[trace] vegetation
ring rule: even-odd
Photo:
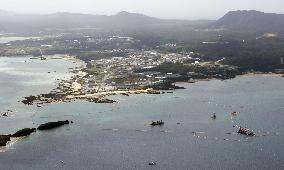
[[[163,73],[171,73],[185,75],[189,72],[201,73],[202,74],[211,75],[225,72],[229,70],[234,70],[231,67],[219,64],[217,64],[213,62],[208,62],[206,63],[193,65],[193,64],[172,63],[165,63],[158,66],[154,68],[150,69],[150,71],[157,71]]]
[[[232,65],[240,67],[242,71],[248,71],[252,70],[268,72],[283,68],[280,64],[280,58],[284,56],[284,37],[283,26],[284,15],[268,14],[255,11],[238,11],[229,13],[217,21],[187,21],[161,20],[135,14],[127,13],[122,13],[111,17],[107,17],[102,20],[101,16],[73,14],[55,15],[56,21],[62,21],[62,25],[54,23],[48,32],[41,32],[45,35],[56,35],[60,34],[62,36],[52,36],[48,38],[37,40],[27,39],[29,40],[11,42],[9,46],[0,44],[0,56],[19,55],[40,55],[39,48],[44,44],[49,44],[53,47],[41,49],[44,55],[51,54],[67,54],[74,55],[85,61],[96,60],[104,58],[119,57],[124,57],[128,55],[129,49],[140,50],[157,50],[161,52],[183,53],[193,51],[200,58],[207,61],[215,61],[224,58],[223,64]],[[70,23],[73,29],[64,28],[64,23],[68,25],[69,20],[62,20],[62,17],[72,18],[76,16],[78,22]],[[43,29],[47,27],[49,23],[29,20],[31,23],[35,22],[41,26],[36,29]],[[104,29],[83,29],[79,27],[83,25],[88,26],[96,26],[101,25]],[[35,30],[30,28],[28,31],[20,27],[10,26],[6,29],[20,29],[20,34],[24,30],[27,32]],[[115,38],[114,34],[133,38],[128,39],[120,38]],[[182,65],[181,70],[203,69],[205,68],[185,68]],[[129,18],[130,15],[131,20],[120,20],[123,18]],[[168,43],[177,44],[174,46],[167,46]],[[114,27],[113,21],[120,27]],[[223,26],[227,29],[217,29]],[[97,18],[101,22],[94,22]],[[26,26],[32,26],[35,24],[27,24]],[[40,16],[48,20],[46,16]],[[269,36],[268,32],[274,33]],[[254,17],[249,17],[252,13]],[[117,20],[111,20],[113,17]],[[274,25],[269,23],[273,21]]]
[[[274,69],[284,68],[284,65],[281,65],[280,60],[281,57],[284,57],[284,38],[259,38],[261,39],[245,40],[225,40],[225,39],[212,43],[205,44],[201,43],[185,43],[181,44],[175,48],[160,48],[160,50],[171,52],[194,51],[200,54],[200,58],[207,61],[215,61],[225,58],[222,63],[228,65],[232,65],[240,67],[242,71],[247,71],[251,70],[268,72],[266,71],[274,71]],[[185,69],[182,66],[181,69]]]

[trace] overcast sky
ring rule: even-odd
[[[253,9],[265,12],[284,13],[284,0],[0,0],[0,9],[12,11],[20,13],[39,13],[70,12],[98,14],[105,14],[109,15],[117,13],[121,11],[125,11],[141,13],[151,16],[162,18],[177,19],[216,19],[222,16],[227,12],[231,10],[246,9]]]

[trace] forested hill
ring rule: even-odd
[[[238,11],[231,11],[215,22],[212,26],[214,28],[224,29],[229,31],[244,32],[262,32],[260,33],[271,32],[284,33],[284,14],[266,13],[253,10],[248,11],[244,10],[240,10]]]

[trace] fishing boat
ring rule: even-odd
[[[164,125],[164,123],[161,119],[160,121],[153,121],[149,124],[152,126],[159,126]]]
[[[239,128],[238,133],[243,134],[249,136],[255,136],[255,134],[250,130],[249,129],[240,127],[240,130]]]
[[[217,117],[215,113],[212,114],[214,115],[210,117],[213,119],[216,119]]]

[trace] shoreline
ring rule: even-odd
[[[71,102],[77,100],[85,100],[90,102],[101,103],[114,103],[118,101],[111,100],[106,98],[108,96],[117,95],[121,95],[128,96],[131,94],[163,94],[167,92],[164,91],[172,91],[167,93],[171,93],[174,88],[169,88],[167,90],[160,88],[156,89],[150,88],[144,88],[143,90],[139,89],[119,90],[110,90],[95,92],[85,92],[81,91],[85,81],[84,80],[88,73],[84,71],[86,69],[87,63],[84,61],[79,59],[75,56],[63,55],[57,54],[59,55],[50,55],[53,57],[47,56],[47,59],[63,59],[70,60],[74,63],[80,65],[73,68],[69,68],[69,72],[75,74],[66,80],[61,79],[56,88],[52,90],[47,94],[42,94],[34,96],[25,97],[25,100],[21,101],[25,104],[30,105],[37,105],[39,108],[47,104],[65,102]],[[283,76],[283,74],[271,73],[252,72],[249,72],[234,76],[234,78],[242,76],[252,76],[256,75],[271,76]],[[185,81],[173,81],[172,84],[177,83],[195,83],[203,81],[220,80],[224,79],[212,78],[202,78],[200,79],[196,79]],[[35,58],[29,58],[34,60]],[[41,58],[36,58],[37,60]]]
[[[69,68],[69,73],[75,73],[71,77],[66,80],[61,79],[56,88],[52,90],[46,94],[40,94],[36,96],[29,96],[24,98],[26,99],[21,102],[27,105],[37,105],[37,107],[41,107],[47,104],[57,103],[64,102],[69,102],[77,100],[77,99],[82,100],[86,100],[90,102],[101,103],[114,103],[118,101],[106,99],[107,96],[117,95],[121,95],[128,96],[131,94],[163,94],[166,92],[160,92],[160,90],[155,90],[152,88],[148,88],[143,90],[139,89],[123,90],[117,90],[103,91],[91,93],[84,93],[80,91],[83,86],[82,82],[83,82],[84,77],[89,74],[83,70],[87,68],[86,67],[87,63],[79,59],[74,56],[51,55],[55,57],[51,57],[47,56],[47,59],[66,59],[75,62],[80,65],[73,68]],[[36,59],[36,60],[41,58],[30,58],[31,60]]]
[[[280,77],[284,75],[284,74],[278,73],[271,73],[273,72],[269,73],[257,72],[248,72],[246,73],[241,75],[237,75],[236,77],[240,77],[251,76],[257,76],[255,75],[260,76],[280,76]]]
[[[155,90],[152,88],[148,88],[144,90],[140,90],[136,89],[132,90],[121,90],[105,91],[93,93],[89,93],[83,94],[78,91],[81,89],[79,88],[83,86],[75,80],[67,80],[69,83],[73,85],[69,90],[72,89],[74,90],[67,92],[66,91],[61,93],[62,96],[56,99],[56,96],[55,98],[51,97],[49,99],[51,100],[45,100],[49,98],[48,97],[39,99],[39,100],[35,99],[31,105],[35,104],[39,107],[41,107],[46,104],[58,103],[63,102],[70,102],[78,100],[85,100],[90,102],[101,103],[115,103],[118,101],[111,100],[106,98],[106,97],[115,95],[119,95],[128,96],[132,94],[158,94],[173,93],[173,90]],[[260,75],[263,76],[274,76],[281,77],[281,74],[246,74],[242,75],[239,75],[235,77],[256,76]],[[219,80],[221,79],[212,78],[209,78],[205,79],[198,79],[193,83],[208,81],[215,80]],[[184,81],[186,82],[178,81],[180,82],[173,82],[178,84],[181,83],[191,83],[189,82]],[[61,86],[63,85],[58,85]]]
[[[270,73],[254,72],[249,72],[247,73],[242,74],[238,75],[237,74],[235,78],[240,77],[258,76],[271,76],[280,77],[284,77],[284,74],[278,73]],[[199,79],[194,79],[194,82],[182,81],[178,81],[174,83],[191,83],[204,82],[214,80],[221,80],[222,82],[222,79],[214,78],[206,78],[202,79],[203,78]],[[226,80],[230,80],[228,79],[223,79]],[[234,79],[234,78],[230,78],[233,79]]]

